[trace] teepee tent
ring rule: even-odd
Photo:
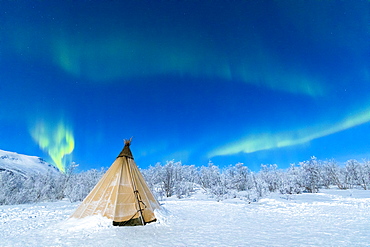
[[[131,140],[125,140],[125,145],[123,149],[111,166],[94,188],[84,200],[71,217],[78,218],[94,215],[101,215],[113,220],[113,225],[120,226],[144,225],[150,222],[156,221],[154,210],[160,208],[159,204],[148,187],[143,177],[135,163],[130,148]]]

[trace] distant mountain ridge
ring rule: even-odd
[[[54,166],[39,157],[20,154],[13,152],[5,151],[0,149],[0,172],[7,171],[13,173],[17,173],[26,177],[35,174],[40,173],[44,174],[47,173],[56,174],[60,171]]]

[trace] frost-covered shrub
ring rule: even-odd
[[[0,173],[0,205],[17,204],[19,200],[20,202],[20,192],[22,187],[22,183],[25,181],[25,177],[19,174],[6,171]]]
[[[278,170],[276,164],[272,164],[274,165],[261,165],[261,169],[259,173],[261,177],[261,178],[266,184],[268,188],[269,192],[274,192],[278,190],[279,186],[281,183],[281,171]]]
[[[256,173],[252,175],[254,184],[254,188],[256,195],[256,200],[254,201],[257,201],[265,196],[269,193],[268,184],[265,182],[260,173]]]
[[[320,169],[321,162],[316,159],[318,158],[314,157],[310,157],[312,158],[308,161],[300,162],[299,164],[303,170],[302,173],[302,179],[305,189],[305,191],[311,193],[315,193],[319,191],[320,185],[321,180]]]
[[[53,201],[63,199],[64,195],[63,194],[61,176],[53,174],[35,174],[31,176],[27,176],[17,173],[8,172],[0,172],[0,204],[17,204],[32,203],[42,201]]]
[[[346,162],[345,171],[345,181],[348,185],[349,188],[353,188],[355,186],[359,186],[366,190],[369,189],[370,185],[370,162],[364,159],[362,163],[361,163],[356,160],[351,159],[353,160],[349,160]]]
[[[225,171],[224,173],[226,177],[227,187],[232,190],[241,191],[245,191],[250,189],[254,187],[253,181],[250,170],[242,163],[238,163],[233,166],[229,166]]]
[[[322,179],[323,185],[327,188],[328,188],[332,185],[336,185],[339,189],[345,189],[345,185],[343,179],[342,173],[342,169],[339,166],[335,160],[330,160],[325,162],[324,161],[322,172]]]
[[[207,167],[202,167],[200,168],[199,177],[199,181],[202,188],[209,194],[217,198],[217,200],[223,199],[224,197],[228,192],[227,184],[228,184],[226,177],[224,174],[222,174],[218,166],[216,166],[211,162],[210,161]]]
[[[185,165],[180,165],[177,169],[177,176],[176,174],[177,181],[175,184],[174,190],[174,194],[179,198],[186,197],[190,195],[190,193],[194,192],[195,184],[196,179],[197,181],[197,171],[194,165],[189,166]]]
[[[51,173],[42,174],[35,174],[23,175],[23,174],[6,171],[0,172],[0,205],[34,203],[44,201],[53,201],[60,200],[64,198],[68,198],[71,201],[83,200],[90,191],[95,185],[101,177],[104,171],[91,170],[79,173],[69,172],[67,168],[67,174],[60,174]]]
[[[221,183],[221,175],[219,167],[214,165],[213,163],[209,162],[207,167],[202,167],[200,168],[199,177],[199,181],[201,186],[206,190],[208,190],[212,188],[213,187],[219,186]]]
[[[353,160],[347,160],[345,167],[345,182],[351,190],[358,182],[358,170],[359,162],[356,160],[351,159]]]
[[[370,189],[370,161],[366,160],[365,160],[359,165],[358,170],[358,181],[360,186],[365,190],[366,190]]]
[[[181,162],[177,162],[173,161],[168,161],[163,165],[157,163],[154,167],[152,166],[145,170],[141,170],[145,179],[146,179],[148,185],[155,195],[160,198],[169,197],[175,195],[179,198],[190,195],[190,193],[194,191],[194,187],[197,180],[197,170],[194,165],[189,166],[184,164],[183,166]]]
[[[160,163],[158,163],[154,166],[151,166],[147,169],[141,169],[141,172],[145,179],[147,184],[151,190],[154,194],[155,197],[161,199],[165,197],[164,192],[163,192],[161,187],[159,184],[160,179],[158,178],[161,170]]]
[[[285,171],[281,173],[281,178],[278,186],[280,194],[301,194],[304,189],[304,182],[302,181],[302,177],[304,177],[300,174],[302,173],[302,169],[299,167],[295,166],[295,164],[291,164],[289,168]]]

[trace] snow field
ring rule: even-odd
[[[314,194],[289,195],[272,194],[267,198],[261,200],[257,203],[248,203],[239,199],[235,199],[218,202],[204,198],[203,194],[195,194],[192,198],[182,199],[170,198],[161,202],[164,210],[157,212],[159,221],[146,226],[128,227],[113,227],[110,221],[105,218],[96,216],[83,219],[68,219],[79,204],[64,201],[26,205],[0,206],[0,246],[140,246],[370,246],[370,191],[356,190],[347,190],[343,191],[333,189]]]

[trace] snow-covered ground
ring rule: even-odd
[[[333,190],[323,190],[318,194],[286,195],[273,194],[257,203],[248,203],[238,199],[229,200],[218,202],[207,199],[200,193],[186,199],[176,199],[172,198],[161,202],[165,210],[158,213],[159,221],[145,226],[127,227],[113,227],[110,221],[100,217],[91,217],[79,220],[68,218],[79,204],[65,201],[27,205],[0,206],[0,246],[152,246],[370,246],[370,191],[356,190]]]

